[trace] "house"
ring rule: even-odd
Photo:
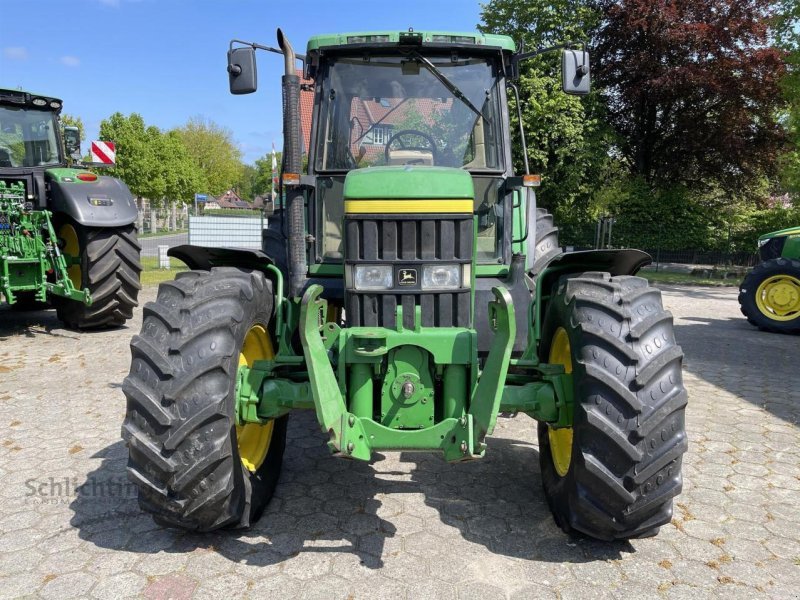
[[[229,190],[218,197],[209,196],[205,204],[204,209],[205,211],[222,209],[227,210],[252,210],[253,207],[250,202],[242,199],[238,196],[234,190]]]

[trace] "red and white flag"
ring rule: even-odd
[[[116,158],[115,143],[107,141],[92,141],[90,152],[92,162],[107,164],[115,164]]]

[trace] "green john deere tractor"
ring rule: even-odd
[[[800,226],[761,235],[758,240],[759,254],[762,261],[745,278],[741,285],[738,298],[741,311],[751,324],[765,331],[780,333],[800,333]]]
[[[123,325],[132,315],[139,291],[140,251],[135,226],[137,211],[133,197],[124,182],[87,171],[80,162],[80,137],[77,127],[60,127],[61,100],[18,90],[0,89],[0,293],[7,303],[18,309],[34,309],[54,305],[61,320],[70,328],[95,329]]]
[[[275,490],[285,446],[288,414],[294,409],[314,409],[331,451],[342,458],[369,460],[375,450],[438,451],[450,462],[473,460],[484,456],[499,412],[526,413],[537,421],[544,492],[560,527],[606,540],[649,536],[671,520],[673,498],[681,491],[681,458],[687,447],[684,419],[687,396],[682,381],[682,352],[673,335],[671,315],[662,308],[660,293],[634,274],[650,257],[637,249],[560,253],[551,216],[536,206],[536,176],[513,174],[508,95],[516,96],[518,64],[535,53],[519,54],[508,36],[427,31],[385,31],[311,37],[305,56],[297,56],[279,29],[278,49],[234,41],[228,53],[230,89],[236,94],[256,91],[255,49],[283,53],[284,147],[279,205],[264,235],[263,251],[182,246],[170,251],[193,268],[159,287],[157,299],[145,306],[142,332],[132,340],[132,366],[123,386],[128,406],[122,432],[129,449],[128,473],[138,487],[139,505],[163,525],[201,531],[247,526],[259,517]],[[580,50],[562,49],[564,92],[585,93],[589,88],[588,55]],[[308,131],[308,173],[301,173],[302,129]],[[312,115],[300,115],[299,102],[301,93],[314,98]],[[296,70],[296,60],[303,60],[303,80]]]

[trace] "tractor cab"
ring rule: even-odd
[[[58,118],[62,105],[59,99],[34,95],[26,92],[11,90],[0,90],[0,169],[13,168],[66,166],[66,160],[62,146]]]
[[[479,262],[497,265],[509,255],[510,238],[503,237],[502,216],[508,189],[504,182],[511,172],[510,134],[504,112],[506,104],[505,80],[514,47],[510,37],[430,32],[382,32],[371,34],[348,34],[312,37],[308,44],[306,74],[314,80],[314,115],[309,152],[309,171],[317,177],[319,196],[315,218],[319,242],[314,259],[321,264],[341,262],[344,252],[338,228],[344,216],[345,179],[348,172],[385,166],[414,173],[415,184],[419,186],[421,177],[434,182],[443,169],[465,170],[472,177],[472,212],[479,214],[477,248]],[[417,192],[430,187],[423,184]]]

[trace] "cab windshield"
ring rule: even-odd
[[[52,112],[27,108],[0,106],[0,167],[19,167],[52,166],[61,163],[59,140],[56,133],[57,125],[56,114]]]
[[[330,58],[322,83],[322,105],[320,109],[315,168],[318,172],[343,171],[381,165],[430,165],[463,168],[473,171],[498,171],[502,169],[498,76],[493,59],[446,56],[423,56],[412,53],[407,56],[369,56]]]

